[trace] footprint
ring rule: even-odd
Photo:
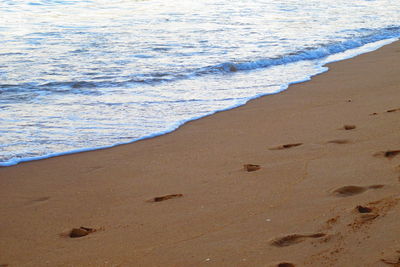
[[[152,202],[159,202],[175,198],[183,197],[183,194],[169,194],[171,195],[167,195],[158,197],[154,197],[151,201]]]
[[[333,193],[334,194],[337,196],[345,197],[360,194],[368,190],[369,189],[378,189],[383,187],[385,185],[373,185],[364,187],[362,186],[357,186],[351,185],[349,186],[344,186],[334,190]]]
[[[371,208],[359,205],[356,207],[356,210],[360,213],[368,213],[372,212],[372,209]]]
[[[400,150],[389,150],[387,151],[381,151],[374,154],[375,157],[385,157],[389,159],[391,159],[400,154]]]
[[[351,196],[365,192],[367,189],[367,188],[359,186],[343,186],[345,187],[341,187],[333,191],[334,194],[338,196],[342,196],[346,197],[347,196]]]
[[[42,204],[46,202],[51,198],[49,197],[38,197],[40,198],[36,198],[28,200],[25,203],[25,205],[28,206],[40,204]]]
[[[251,172],[259,170],[261,167],[260,165],[252,164],[245,164],[244,166],[244,170],[248,172]]]
[[[356,128],[356,126],[354,125],[344,125],[342,129],[347,130],[352,130]]]
[[[284,262],[280,263],[276,266],[279,267],[295,267],[295,265],[291,263],[287,262]]]
[[[392,109],[385,111],[389,113],[394,112],[400,111],[400,108],[395,108],[397,109]]]
[[[39,203],[48,201],[50,198],[51,197],[42,197],[34,199],[30,202],[35,203]]]
[[[392,158],[398,155],[399,153],[400,155],[400,150],[389,150],[391,151],[386,151],[384,154],[384,156],[388,158]]]
[[[286,149],[302,145],[304,143],[292,143],[290,144],[286,144],[275,147],[269,148],[269,150],[279,150]]]
[[[351,141],[346,139],[334,139],[336,140],[331,140],[326,143],[339,144],[346,144],[351,143]]]
[[[283,247],[288,246],[302,242],[307,238],[318,238],[326,236],[326,234],[324,233],[318,233],[314,234],[293,234],[289,235],[279,238],[277,238],[271,241],[271,245],[278,247]]]
[[[82,227],[78,228],[74,228],[70,231],[68,233],[64,233],[60,234],[60,236],[65,237],[75,238],[79,238],[95,232],[97,231],[97,229],[85,227]]]
[[[384,198],[374,201],[370,202],[364,206],[357,206],[355,211],[358,211],[359,215],[355,217],[352,223],[348,224],[353,230],[357,230],[361,228],[365,225],[368,225],[374,221],[375,219],[383,217],[400,202],[400,198],[395,197],[391,196],[393,197],[388,197]]]
[[[103,166],[91,166],[93,167],[89,167],[87,171],[87,173],[93,172],[104,168]]]
[[[379,189],[384,187],[384,185],[380,184],[376,184],[378,185],[371,185],[367,187],[370,189]]]

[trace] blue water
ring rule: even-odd
[[[20,0],[2,0],[0,4],[0,166],[12,165],[19,162],[67,153],[111,146],[165,133],[175,129],[186,121],[246,103],[249,99],[285,90],[290,83],[307,80],[312,76],[325,71],[324,63],[343,59],[373,50],[400,37],[400,2],[389,0],[210,0],[157,0],[153,1],[113,0],[59,1],[53,0],[30,1]]]

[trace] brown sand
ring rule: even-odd
[[[400,90],[400,43],[396,42],[372,53],[329,65],[331,71],[313,78],[310,82],[295,85],[285,92],[255,100],[242,107],[188,123],[171,134],[110,149],[53,158],[0,169],[0,264],[13,266],[279,266],[352,266],[396,266],[400,256],[400,155],[386,156],[387,152],[400,150]],[[72,228],[93,230],[78,238],[69,238]],[[261,165],[259,169],[249,172],[242,167],[247,164]],[[347,131],[343,130],[344,125],[355,125],[354,129]]]

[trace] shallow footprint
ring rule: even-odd
[[[299,146],[303,144],[304,143],[293,143],[289,144],[286,144],[275,147],[269,148],[269,150],[279,150],[286,149]]]
[[[342,196],[344,197],[351,196],[355,195],[360,194],[366,191],[367,189],[366,187],[349,185],[351,186],[345,186],[334,190],[333,193],[338,196]]]
[[[261,167],[260,165],[252,164],[245,164],[244,166],[244,170],[248,172],[251,172],[256,171],[262,168]]]
[[[295,265],[291,263],[287,262],[284,262],[280,263],[276,266],[279,267],[295,267]]]
[[[95,229],[86,227],[81,227],[79,228],[73,228],[70,233],[69,236],[69,237],[74,238],[82,237],[87,235],[96,231]]]
[[[400,111],[400,108],[395,108],[397,109],[392,109],[385,111],[389,113],[393,112]]]
[[[385,157],[389,159],[393,158],[398,155],[400,154],[400,150],[389,150],[387,151],[383,151],[375,153],[374,156],[379,157]]]
[[[34,205],[46,203],[50,198],[51,197],[38,197],[40,198],[31,199],[27,201],[26,201],[25,205],[29,206]]]
[[[60,236],[63,237],[78,238],[86,236],[99,230],[97,229],[86,227],[80,226],[82,227],[77,228],[73,228],[73,229],[67,232],[61,233]]]
[[[378,185],[372,185],[368,186],[368,189],[379,189],[384,187],[384,185],[380,184],[376,184]]]
[[[356,126],[354,125],[344,125],[342,129],[347,130],[352,130],[356,128]]]
[[[351,141],[346,139],[334,139],[336,140],[331,140],[326,143],[339,144],[346,144],[351,143]]]
[[[400,150],[389,150],[391,151],[386,151],[384,154],[384,156],[388,158],[392,158],[400,154]]]
[[[271,241],[271,245],[278,247],[283,247],[288,246],[302,242],[307,238],[318,238],[326,236],[326,234],[324,233],[318,233],[314,234],[293,234],[289,235],[279,238],[277,238]]]
[[[171,194],[169,195],[162,196],[158,197],[155,197],[151,200],[149,201],[154,202],[159,202],[175,198],[183,197],[183,194]]]
[[[334,190],[333,193],[334,194],[337,196],[345,197],[360,194],[368,190],[369,189],[379,189],[383,187],[384,187],[384,185],[378,184],[377,185],[363,186],[353,186],[355,185],[345,186],[341,187]]]

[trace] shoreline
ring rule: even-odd
[[[386,266],[383,260],[395,262],[400,245],[396,239],[400,234],[398,222],[399,202],[400,155],[386,158],[384,152],[400,150],[399,133],[400,95],[400,42],[398,41],[372,52],[339,62],[328,64],[329,71],[314,77],[309,81],[292,85],[285,91],[251,100],[245,105],[186,123],[175,131],[161,136],[111,148],[32,161],[0,169],[0,192],[3,197],[3,203],[0,208],[0,263],[12,266],[161,266],[211,265],[216,266],[275,266],[279,263],[289,262],[299,266],[351,266],[355,262],[361,266]],[[88,236],[73,239],[59,235],[81,226],[99,229]],[[261,169],[250,172],[243,170],[243,164],[259,164]],[[153,203],[148,200],[175,193],[175,198]],[[369,208],[369,212],[356,211],[357,206]],[[344,125],[355,125],[354,129],[344,130]]]
[[[99,150],[107,149],[123,145],[131,144],[136,142],[154,138],[173,132],[177,130],[189,122],[201,119],[213,115],[217,113],[231,110],[247,104],[250,101],[263,97],[281,93],[283,91],[296,84],[303,83],[309,81],[316,76],[322,74],[330,70],[326,66],[332,63],[350,59],[363,54],[372,52],[386,45],[390,44],[399,40],[399,38],[393,37],[376,41],[369,43],[327,56],[324,58],[319,59],[322,63],[315,66],[321,69],[310,74],[304,80],[292,81],[286,84],[282,84],[280,90],[274,93],[266,93],[253,96],[247,99],[245,103],[238,104],[221,110],[216,110],[206,115],[198,117],[189,118],[189,119],[177,122],[174,126],[167,130],[150,134],[130,141],[112,144],[103,146],[79,148],[62,152],[56,152],[45,155],[25,158],[18,160],[12,160],[4,162],[0,162],[0,167],[7,167],[16,165],[21,163],[42,160],[55,157]]]

